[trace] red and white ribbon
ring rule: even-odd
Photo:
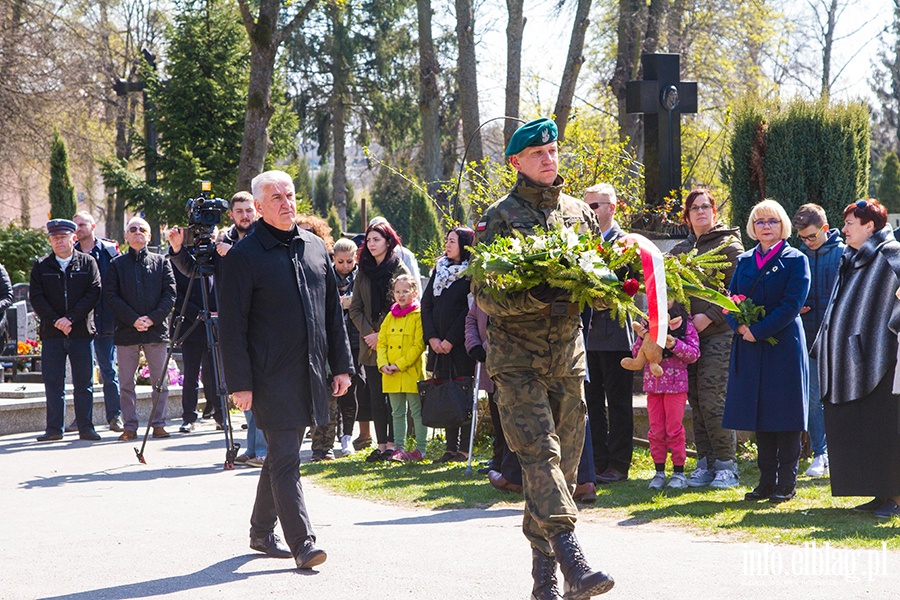
[[[648,304],[649,334],[660,347],[665,347],[668,332],[667,311],[667,286],[665,276],[663,255],[655,244],[642,235],[632,233],[624,236],[618,240],[628,246],[637,244],[641,258],[646,295]]]

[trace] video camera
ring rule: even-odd
[[[222,199],[211,197],[211,183],[207,181],[201,181],[201,196],[187,200],[186,210],[188,217],[188,228],[193,239],[193,245],[195,249],[195,256],[199,261],[211,256],[215,244],[213,238],[216,226],[222,222],[222,217],[229,209],[228,202]]]

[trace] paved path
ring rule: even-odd
[[[222,471],[222,436],[204,425],[197,433],[148,442],[147,465],[137,464],[132,444],[115,442],[115,434],[102,431],[103,441],[92,444],[78,440],[38,444],[32,434],[0,436],[0,599],[47,598],[81,600],[146,598],[221,599],[303,598],[329,600],[473,599],[524,600],[530,593],[530,554],[520,530],[521,506],[509,505],[487,509],[435,511],[393,507],[335,495],[307,484],[308,506],[322,546],[330,555],[318,572],[300,573],[290,560],[271,559],[247,549],[248,518],[259,471],[251,468]],[[677,528],[584,516],[577,531],[591,563],[612,573],[618,584],[605,598],[661,600],[729,599],[884,599],[896,597],[900,553],[824,552],[737,542],[725,536],[696,536]],[[825,576],[803,575],[813,562],[829,561]],[[880,569],[870,580],[867,572]]]

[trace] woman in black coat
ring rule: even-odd
[[[894,240],[885,209],[877,200],[867,199],[848,205],[844,212],[844,232],[847,246],[842,257],[837,281],[812,353],[817,360],[829,453],[831,487],[833,496],[874,496],[873,500],[855,508],[860,511],[873,511],[877,517],[887,518],[900,514],[900,411],[896,394],[900,391],[897,368],[898,348],[897,336],[900,331],[900,303],[895,295],[900,284],[900,244]]]
[[[436,379],[474,375],[475,361],[467,353],[465,347],[465,319],[469,309],[470,280],[460,275],[467,268],[470,254],[468,249],[474,242],[474,230],[464,227],[456,227],[447,234],[445,245],[445,254],[439,258],[423,294],[421,306],[424,341],[429,350],[427,368]],[[435,462],[468,461],[469,440],[463,427],[446,428],[446,442],[445,453]]]

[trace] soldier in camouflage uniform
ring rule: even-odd
[[[574,534],[577,511],[572,495],[585,433],[586,406],[584,398],[585,352],[579,306],[568,301],[565,291],[542,284],[526,292],[507,295],[502,301],[491,296],[483,286],[474,286],[476,302],[490,317],[487,330],[488,348],[486,367],[496,387],[496,401],[509,448],[518,455],[522,468],[525,503],[523,530],[532,546],[534,586],[532,600],[552,600],[560,597],[556,577],[556,562],[563,572],[565,599],[584,599],[606,592],[614,586],[611,576],[589,569]],[[539,226],[546,229],[560,223],[582,232],[600,233],[598,220],[586,203],[561,193],[564,181],[558,176],[557,127],[549,118],[530,122],[515,132],[505,152],[520,175],[510,194],[488,208],[477,226],[478,242],[491,243],[496,236],[509,236],[514,229],[528,236]]]

